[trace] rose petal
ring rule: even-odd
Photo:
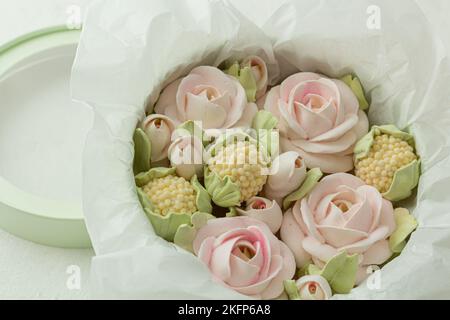
[[[235,255],[231,255],[230,260],[231,277],[227,280],[227,284],[234,287],[243,287],[248,286],[254,283],[258,276],[258,273],[260,269],[259,267],[248,263],[240,258],[236,257]]]
[[[316,221],[315,221],[313,212],[309,206],[307,201],[308,200],[304,198],[301,202],[301,216],[304,223],[308,231],[307,234],[312,237],[313,237],[319,241],[319,242],[324,243],[325,241],[324,237],[321,235],[317,228]]]
[[[341,246],[340,251],[345,250],[350,254],[357,253],[363,253],[372,245],[376,242],[386,239],[388,235],[389,230],[387,226],[381,226],[371,233],[369,235],[367,238],[347,246],[342,247]]]
[[[302,267],[310,260],[311,256],[305,251],[303,247],[302,242],[305,236],[301,229],[298,225],[294,218],[291,209],[285,213],[280,231],[280,237],[285,244],[287,245],[294,255],[296,264],[298,268]]]
[[[372,245],[368,250],[364,252],[362,265],[380,265],[387,261],[392,255],[393,254],[391,250],[390,251],[389,242],[386,240],[381,240]]]
[[[310,255],[319,259],[322,261],[328,261],[338,253],[339,251],[335,248],[327,244],[323,244],[316,240],[315,238],[311,237],[306,237],[302,242],[304,250],[310,254]]]
[[[284,80],[280,87],[280,96],[283,100],[284,102],[288,102],[289,96],[292,90],[300,83],[307,81],[317,80],[321,78],[322,76],[318,74],[314,73],[306,72],[302,72],[293,75]]]
[[[281,256],[283,260],[282,267],[278,273],[272,280],[268,286],[260,295],[262,300],[268,300],[273,299],[281,295],[284,290],[284,281],[292,279],[294,277],[296,269],[296,265],[294,257],[292,253],[287,246],[283,243],[279,241],[281,252]]]
[[[309,153],[297,147],[293,142],[286,138],[280,137],[280,144],[282,152],[293,151],[298,152],[304,160],[308,168],[320,168],[322,172],[327,173],[347,172],[352,170],[354,166],[353,163],[353,159],[352,155],[328,154],[319,154]]]
[[[354,128],[358,123],[359,119],[357,115],[355,114],[347,114],[344,121],[339,125],[328,131],[320,135],[316,136],[311,139],[311,142],[322,142],[326,141],[335,140],[341,137],[348,132]]]
[[[292,143],[299,148],[305,150],[303,151],[311,153],[328,154],[334,154],[345,151],[350,148],[355,144],[357,140],[355,135],[351,130],[336,140],[332,141],[320,142],[314,142],[307,140],[293,140]]]
[[[342,227],[326,226],[318,226],[318,229],[323,236],[326,240],[326,243],[332,246],[337,248],[345,246],[361,240],[366,238],[368,235],[367,233],[357,230],[341,228]]]
[[[213,103],[198,96],[188,93],[187,95],[187,99],[185,115],[183,121],[191,120],[198,121],[202,121],[202,124],[205,129],[220,128],[224,125],[227,117],[227,113],[225,108],[217,104]]]

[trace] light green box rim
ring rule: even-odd
[[[49,200],[27,193],[13,185],[0,176],[0,227],[9,232],[24,239],[46,245],[67,248],[90,248],[91,244],[85,224],[81,206],[66,202]],[[80,35],[80,30],[68,29],[64,26],[58,26],[36,31],[20,37],[0,47],[0,78],[19,62],[34,54],[53,48],[68,45],[73,45],[78,43]]]

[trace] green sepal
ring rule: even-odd
[[[139,187],[137,187],[137,192],[138,198],[141,204],[144,209],[148,209],[152,211],[154,211],[154,207],[150,199],[144,191]]]
[[[206,166],[204,175],[205,179],[205,186],[208,193],[211,197],[212,201],[217,205],[225,208],[239,206],[240,204],[240,199],[241,195],[239,186],[233,182],[230,177],[225,177],[225,179],[221,179],[216,173],[212,172]]]
[[[133,170],[135,175],[143,172],[147,172],[151,167],[151,142],[148,137],[141,128],[136,129],[133,138],[135,155],[134,153]]]
[[[138,174],[135,178],[136,185],[139,187],[142,187],[146,185],[150,182],[156,179],[163,178],[170,175],[175,175],[176,171],[176,168],[168,168],[161,167],[157,168],[153,168],[148,171],[147,172]]]
[[[348,294],[352,289],[355,286],[359,259],[358,254],[349,255],[344,251],[331,258],[319,274],[326,279],[335,293],[342,294]]]
[[[252,124],[252,128],[256,130],[272,130],[276,128],[278,124],[278,119],[270,112],[264,110],[260,110],[256,115],[253,120]]]
[[[227,69],[223,72],[237,78],[245,90],[248,102],[255,102],[256,100],[257,87],[257,83],[252,71],[251,66],[247,66],[241,67],[237,62],[233,64]]]
[[[309,262],[305,264],[300,268],[297,269],[296,272],[295,278],[298,279],[303,277],[304,276],[309,275],[309,268],[312,263],[309,260]]]
[[[397,170],[394,175],[392,183],[389,189],[386,193],[383,193],[383,197],[388,200],[393,201],[399,201],[408,198],[412,194],[412,190],[417,186],[419,182],[420,174],[421,160],[415,160],[407,165]]]
[[[232,207],[228,209],[230,210],[226,215],[226,217],[237,217],[238,215],[238,213],[235,207]]]
[[[289,298],[289,300],[301,300],[301,299],[298,288],[297,289],[296,281],[292,280],[284,280],[284,283],[283,281],[285,291]]]
[[[397,208],[394,212],[395,221],[397,226],[396,229],[389,239],[389,244],[390,248],[393,253],[399,253],[403,250],[406,245],[406,240],[411,233],[417,228],[418,224],[416,219],[411,215],[407,209],[401,208]]]
[[[286,197],[283,201],[283,207],[285,211],[295,202],[302,199],[308,195],[313,189],[322,177],[323,175],[322,171],[318,168],[313,168],[307,172],[305,180],[299,189]]]
[[[151,223],[156,234],[166,240],[166,241],[173,242],[176,233],[180,226],[185,224],[189,224],[191,220],[191,215],[187,214],[181,214],[169,213],[168,215],[164,216],[155,213],[146,207],[145,211]]]
[[[360,81],[358,77],[355,77],[351,74],[345,76],[340,80],[342,81],[349,86],[357,98],[361,110],[366,110],[369,108],[369,104],[366,98],[365,93],[365,92]]]
[[[211,199],[208,193],[204,187],[200,184],[196,175],[194,175],[191,179],[191,184],[194,189],[196,193],[196,203],[197,209],[201,212],[208,213],[209,215],[212,211]]]
[[[322,271],[320,268],[313,264],[309,264],[311,265],[308,265],[307,272],[308,275],[321,275]]]
[[[207,213],[201,212],[197,212],[192,215],[190,219],[190,223],[180,225],[177,230],[174,237],[174,243],[180,247],[190,252],[194,253],[193,246],[193,242],[198,232],[201,228],[207,224],[208,220],[216,218],[212,215]]]
[[[205,133],[198,125],[196,125],[194,121],[190,120],[183,123],[176,128],[175,135],[176,133],[180,137],[188,135],[188,136],[192,136],[199,139],[203,144],[203,146],[207,146],[210,142]]]
[[[175,234],[177,231],[180,225],[186,224],[190,223],[191,219],[191,215],[187,214],[179,214],[171,213],[165,216],[154,213],[154,207],[149,197],[142,189],[138,187],[137,190],[137,194],[140,202],[147,216],[151,223],[156,234],[161,237],[167,241],[173,242]]]
[[[354,155],[357,160],[359,160],[366,157],[369,153],[373,144],[375,136],[381,134],[387,134],[395,137],[407,142],[410,146],[415,147],[414,137],[410,134],[399,130],[396,126],[392,125],[385,125],[381,126],[373,126],[368,134],[367,134],[356,143],[354,150]]]

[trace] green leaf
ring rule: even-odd
[[[283,208],[286,210],[295,202],[302,199],[308,195],[313,189],[319,181],[322,178],[323,174],[319,168],[315,168],[308,171],[305,180],[299,189],[286,197],[283,202]]]
[[[257,87],[257,83],[251,68],[251,66],[247,66],[241,67],[237,62],[233,64],[227,69],[223,71],[226,73],[236,78],[241,84],[245,90],[248,102],[255,102],[256,100]]]
[[[340,253],[328,261],[322,271],[320,275],[326,279],[335,293],[342,294],[347,294],[351,291],[354,286],[356,282],[356,277],[358,269],[358,255],[356,254],[348,256],[345,251]]]
[[[298,288],[297,287],[296,282],[293,280],[286,280],[283,282],[285,290],[289,298],[289,300],[301,300]]]
[[[197,212],[192,215],[191,219],[190,224],[186,224],[180,225],[174,237],[174,243],[184,249],[193,253],[194,251],[192,245],[197,233],[201,228],[207,224],[208,220],[216,218],[209,214],[201,212]]]
[[[270,112],[264,110],[260,110],[256,115],[253,120],[252,127],[253,129],[258,130],[272,130],[276,128],[278,124],[278,119]]]
[[[173,243],[175,235],[177,231],[180,226],[185,224],[189,224],[191,220],[191,215],[187,214],[179,214],[171,213],[165,216],[164,217],[155,213],[146,207],[145,211],[153,227],[156,234],[166,240]]]
[[[394,215],[397,227],[393,234],[389,237],[389,244],[390,248],[393,253],[400,253],[406,245],[406,240],[411,233],[417,228],[418,224],[416,219],[411,215],[407,209],[402,208],[398,208],[394,210]]]
[[[138,174],[135,178],[136,185],[139,187],[142,187],[146,185],[153,180],[166,177],[167,176],[171,175],[175,175],[176,169],[177,168],[168,168],[161,167],[157,168],[153,168],[148,171],[147,172]]]
[[[350,74],[341,78],[341,80],[348,85],[355,95],[357,97],[359,104],[361,110],[366,110],[369,108],[369,104],[366,98],[364,90],[360,81],[358,77],[352,77],[354,76]]]
[[[141,128],[136,129],[133,137],[135,154],[134,157],[133,168],[135,175],[143,172],[147,172],[151,167],[151,143],[149,139],[145,133]]]
[[[196,205],[198,210],[209,214],[212,212],[211,198],[205,188],[200,184],[196,175],[194,175],[191,180],[191,184],[195,190],[196,192]]]
[[[221,179],[216,173],[212,172],[205,166],[205,186],[207,191],[211,197],[213,202],[217,205],[224,208],[231,207],[240,206],[240,199],[241,195],[239,186],[231,181],[231,177],[226,177],[225,179]]]
[[[396,171],[391,185],[388,191],[382,195],[384,198],[391,201],[399,201],[408,198],[412,194],[412,190],[418,185],[420,176],[420,170],[421,162],[415,159],[414,161]]]

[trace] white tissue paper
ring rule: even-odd
[[[352,72],[360,78],[371,100],[370,118],[373,125],[392,123],[403,129],[409,128],[416,137],[418,150],[423,162],[423,172],[416,198],[406,203],[418,220],[419,226],[401,255],[349,294],[333,297],[339,299],[450,298],[450,116],[450,49],[449,22],[445,21],[443,12],[449,12],[450,6],[446,1],[382,1],[248,0],[244,1],[170,0],[94,1],[87,15],[72,77],[73,97],[90,105],[95,112],[95,122],[87,140],[84,155],[84,212],[96,255],[92,264],[92,273],[98,298],[171,299],[231,299],[244,297],[213,282],[205,267],[194,256],[155,236],[136,196],[132,167],[133,155],[132,136],[137,124],[151,108],[162,88],[199,65],[218,65],[227,58],[240,58],[252,54],[259,55],[268,63],[271,83],[276,84],[290,74],[300,71],[316,71],[336,78]]]

